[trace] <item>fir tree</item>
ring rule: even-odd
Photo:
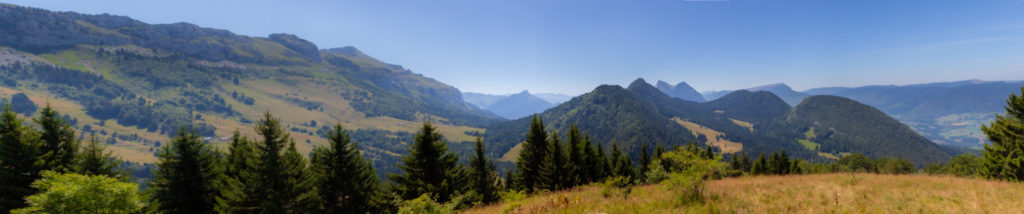
[[[540,174],[540,187],[547,190],[559,190],[567,187],[567,172],[566,157],[558,136],[558,132],[553,132],[549,135],[548,150],[547,155],[541,165]]]
[[[220,167],[221,163],[219,159],[221,155],[208,144],[203,142],[193,129],[186,129],[181,127],[169,145],[165,145],[158,154],[157,168],[154,172],[154,178],[149,185],[153,192],[152,197],[157,203],[161,212],[170,213],[213,213],[219,194],[221,180],[223,175]]]
[[[7,213],[12,209],[21,208],[26,206],[24,198],[34,193],[34,190],[29,186],[33,181],[40,177],[39,173],[41,169],[42,161],[38,159],[39,137],[29,128],[22,125],[23,121],[13,112],[8,104],[4,109],[2,115],[0,115],[0,213]]]
[[[630,158],[627,154],[622,153],[617,144],[613,142],[611,156],[609,161],[612,167],[613,175],[614,176],[630,177],[630,180],[632,180],[633,173],[633,167]]]
[[[437,202],[446,202],[450,200],[452,195],[464,185],[461,168],[457,165],[458,156],[447,149],[447,143],[443,141],[442,137],[430,123],[424,123],[423,127],[415,136],[414,143],[409,150],[409,155],[403,157],[399,168],[405,173],[401,174],[394,174],[388,175],[394,183],[392,188],[401,198],[408,200],[416,198],[424,194],[429,194],[437,198]]]
[[[256,196],[256,191],[262,187],[257,186],[258,178],[257,170],[259,165],[259,161],[252,141],[245,137],[241,136],[239,132],[235,131],[231,139],[226,158],[225,180],[222,193],[222,197],[218,202],[217,212],[222,213],[252,213],[259,209],[260,200]]]
[[[1021,97],[1015,94],[1011,94],[1008,99],[1004,108],[1007,112],[1003,115],[996,115],[996,119],[988,125],[983,125],[981,129],[987,136],[991,143],[984,146],[982,153],[984,160],[982,174],[987,177],[991,178],[1016,181],[1024,180],[1024,86],[1021,89]]]
[[[74,129],[65,121],[61,118],[59,114],[55,111],[47,104],[40,112],[39,118],[33,120],[42,127],[42,132],[40,137],[42,141],[41,150],[45,169],[60,172],[65,172],[73,170],[74,160],[80,143],[80,139],[76,138]]]
[[[641,150],[640,163],[637,173],[635,173],[640,181],[645,181],[646,179],[646,174],[649,169],[649,165],[651,161],[651,158],[647,150],[648,150],[646,145],[642,146]]]
[[[118,168],[118,167],[122,161],[119,158],[113,157],[111,152],[105,150],[106,146],[97,140],[95,136],[92,136],[89,141],[75,159],[73,170],[76,173],[86,175],[104,175],[112,177],[127,177],[127,172]]]
[[[257,170],[258,180],[255,184],[259,187],[255,195],[256,199],[261,203],[257,212],[268,213],[285,213],[287,210],[286,206],[291,203],[294,198],[289,198],[289,193],[295,189],[294,184],[289,182],[289,177],[286,172],[286,168],[290,167],[283,159],[282,155],[283,151],[290,140],[289,134],[280,125],[280,120],[273,117],[268,111],[261,120],[256,125],[256,133],[262,137],[262,141],[256,146],[258,155],[261,162]]]
[[[494,164],[485,157],[485,151],[482,139],[479,135],[476,139],[474,147],[474,156],[470,158],[470,174],[472,190],[478,194],[481,198],[481,202],[485,204],[494,202],[499,199],[497,183],[498,179]]]
[[[363,159],[357,144],[351,141],[349,134],[342,128],[340,124],[336,124],[333,128],[327,132],[328,145],[324,147],[318,146],[313,150],[312,165],[321,207],[324,213],[375,213],[380,211],[375,209],[380,190],[379,182],[370,163]]]
[[[537,114],[532,117],[529,133],[526,134],[526,139],[519,157],[516,162],[516,173],[517,185],[528,193],[532,193],[537,188],[539,188],[539,181],[541,164],[547,155],[548,147],[547,143],[548,137],[542,121]]]
[[[770,171],[769,170],[768,162],[764,154],[765,153],[760,153],[757,160],[753,163],[753,165],[751,169],[751,174],[758,175],[768,174],[766,173]]]
[[[584,134],[582,147],[584,156],[584,164],[578,165],[578,171],[581,175],[582,179],[581,184],[584,184],[597,181],[599,178],[600,169],[600,165],[598,159],[597,149],[590,139],[589,134]]]
[[[612,175],[612,166],[611,161],[606,154],[605,150],[600,143],[594,143],[595,147],[593,152],[597,155],[594,163],[595,167],[596,176],[594,181],[601,181],[608,177]]]
[[[311,172],[308,169],[308,164],[303,155],[299,153],[295,147],[295,142],[291,141],[281,157],[282,169],[282,174],[285,179],[285,188],[281,195],[284,199],[283,209],[289,212],[302,212],[316,209],[318,200],[314,185],[315,185]]]
[[[789,158],[784,149],[779,153],[778,158],[779,159],[775,161],[775,166],[776,170],[775,174],[783,175],[791,173],[790,172],[790,167],[791,169],[790,163],[791,163]]]
[[[566,152],[568,156],[567,171],[565,172],[567,178],[568,186],[576,186],[585,183],[587,176],[585,168],[587,165],[587,154],[588,148],[583,141],[580,131],[574,123],[570,128],[567,137],[567,141]]]

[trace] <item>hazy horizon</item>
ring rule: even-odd
[[[602,84],[627,85],[639,76],[654,84],[658,79],[675,84],[684,80],[699,91],[737,89],[782,82],[799,91],[820,87],[878,85],[899,85],[979,79],[989,81],[1024,80],[1024,27],[1023,2],[916,2],[865,1],[837,2],[798,1],[771,2],[759,1],[689,1],[681,0],[638,2],[600,1],[549,2],[543,1],[489,2],[455,1],[416,2],[318,1],[299,4],[271,1],[182,1],[170,2],[106,1],[97,2],[19,0],[8,3],[51,10],[96,14],[106,13],[126,16],[152,24],[187,22],[206,27],[225,29],[237,34],[264,37],[272,33],[291,33],[315,43],[322,49],[351,45],[383,61],[400,65],[468,92],[495,94],[517,93],[525,89],[533,93],[583,94]]]

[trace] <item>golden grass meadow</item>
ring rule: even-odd
[[[615,196],[603,197],[601,185],[590,185],[563,191],[540,194],[517,201],[500,203],[466,211],[465,213],[1024,213],[1024,184],[962,177],[918,175],[887,175],[856,173],[837,173],[833,174],[741,177],[710,181],[704,190],[705,203],[680,204],[664,184],[635,186],[627,197]]]

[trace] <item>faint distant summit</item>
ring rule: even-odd
[[[705,102],[706,100],[702,95],[690,86],[684,81],[679,83],[675,85],[672,85],[664,81],[659,80],[656,84],[656,88],[663,92],[671,97],[678,98],[685,100],[697,102]]]

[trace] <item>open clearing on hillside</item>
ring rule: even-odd
[[[710,181],[705,189],[706,202],[681,205],[674,200],[674,194],[668,191],[666,185],[647,185],[634,187],[628,198],[602,196],[602,187],[597,185],[586,186],[564,191],[537,195],[517,202],[508,202],[465,211],[468,213],[578,213],[1020,213],[1024,211],[1024,184],[978,179],[943,176],[913,175],[889,175],[837,173],[835,174],[744,177]]]
[[[700,125],[683,119],[677,118],[672,118],[672,120],[688,129],[695,137],[701,135],[705,136],[708,144],[718,148],[724,153],[735,153],[741,151],[743,145],[740,143],[727,140],[723,139],[725,135],[721,132]]]

